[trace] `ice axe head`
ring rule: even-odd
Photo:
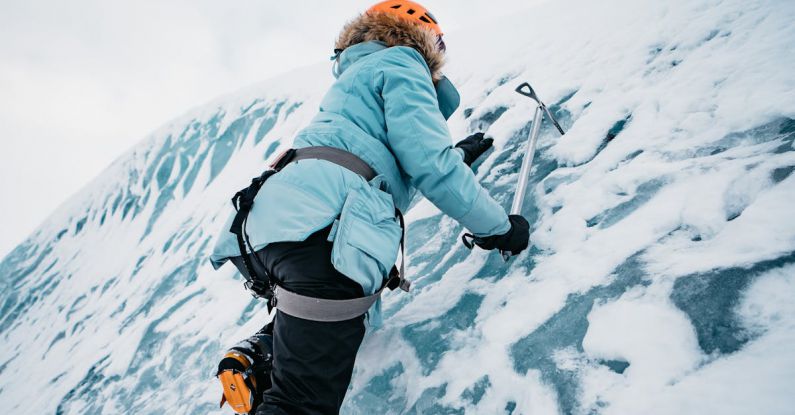
[[[524,82],[517,87],[515,91],[518,93],[528,97],[534,100],[541,105],[541,102],[537,96],[535,92],[528,82]]]
[[[534,100],[544,112],[549,119],[561,135],[566,134],[560,125],[546,106],[538,97],[528,82],[524,82],[518,86],[515,91],[520,94],[530,98]]]

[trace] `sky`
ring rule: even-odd
[[[0,147],[0,258],[24,240],[52,211],[147,134],[169,120],[224,93],[231,92],[299,67],[321,62],[331,55],[334,38],[346,20],[367,9],[373,2],[352,0],[279,2],[259,0],[211,1],[207,0],[129,1],[101,0],[28,0],[22,1],[0,0]],[[447,33],[458,30],[477,30],[478,21],[498,17],[529,6],[527,1],[434,0],[425,2]]]

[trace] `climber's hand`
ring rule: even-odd
[[[529,239],[529,223],[525,218],[519,215],[509,215],[509,221],[511,225],[510,229],[506,234],[483,237],[477,237],[467,234],[464,237],[464,242],[470,249],[472,243],[483,249],[489,250],[498,249],[502,251],[510,252],[514,256],[519,254],[528,247]],[[471,243],[466,238],[471,237]]]
[[[464,156],[464,162],[470,166],[484,153],[493,145],[493,139],[489,138],[484,138],[484,133],[480,132],[468,137],[462,140],[454,146],[463,150]]]

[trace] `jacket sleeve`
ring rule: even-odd
[[[461,153],[454,148],[446,122],[439,109],[435,90],[427,67],[419,52],[407,47],[394,47],[388,49],[381,60],[377,78],[383,102],[388,144],[402,169],[410,178],[411,184],[443,212],[457,221],[477,236],[488,236],[506,233],[511,228],[504,210],[477,181],[473,172],[463,161]]]

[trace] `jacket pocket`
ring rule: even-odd
[[[394,204],[390,195],[369,185],[364,185],[350,191],[343,206],[332,247],[332,263],[338,271],[361,284],[366,294],[374,292],[378,287],[396,261],[402,230],[395,216]]]

